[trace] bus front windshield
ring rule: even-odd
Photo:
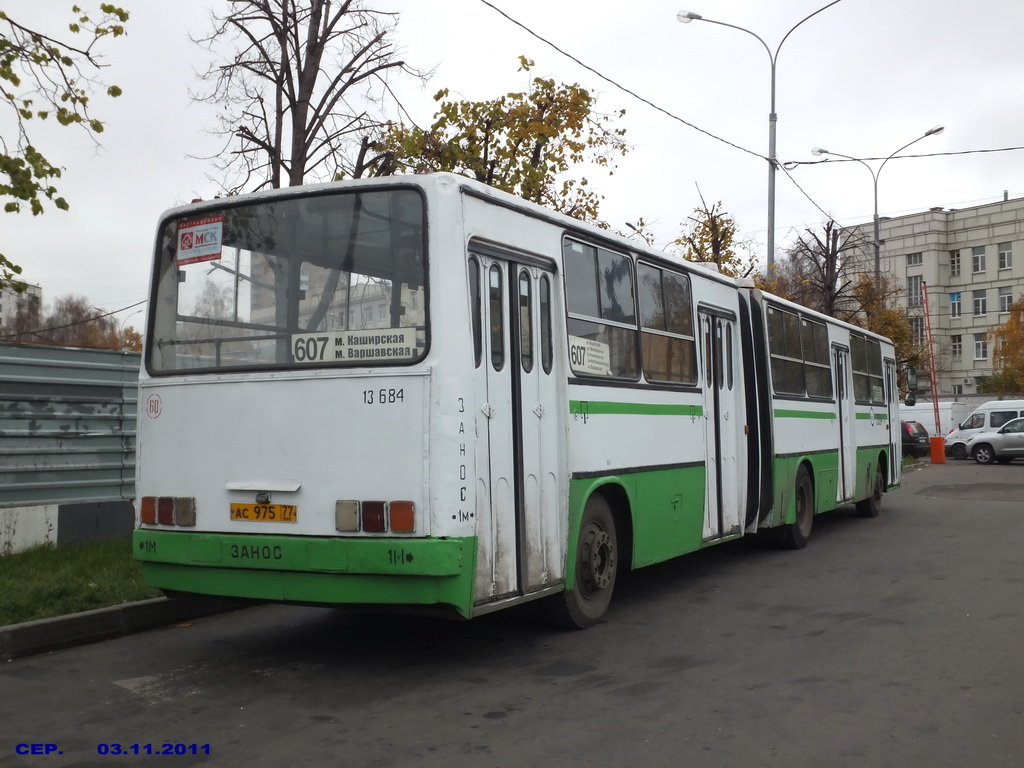
[[[196,212],[165,221],[159,236],[147,362],[151,374],[241,369],[400,364],[415,362],[425,354],[427,343],[425,227],[423,198],[415,189],[393,189],[279,197]]]

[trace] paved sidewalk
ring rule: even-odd
[[[169,598],[162,597],[62,616],[0,627],[0,660],[7,660],[122,636],[212,614],[236,610],[256,604],[256,602],[222,598]]]

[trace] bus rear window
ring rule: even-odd
[[[151,373],[345,365],[408,364],[424,356],[428,341],[424,207],[418,191],[396,189],[274,198],[190,214],[165,221],[159,235],[159,248],[147,365]]]

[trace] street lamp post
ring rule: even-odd
[[[870,171],[873,180],[874,200],[873,233],[875,285],[876,291],[880,290],[881,281],[880,274],[880,225],[878,199],[878,180],[881,172],[887,162],[901,152],[917,142],[927,137],[940,134],[944,131],[944,126],[939,125],[932,128],[895,151],[885,158],[876,171],[864,160],[818,147],[814,147],[811,151],[814,156],[831,155],[860,163]]]
[[[802,24],[814,16],[841,1],[834,0],[800,20],[785,34],[773,53],[768,45],[759,35],[748,29],[733,24],[706,18],[694,12],[680,11],[677,15],[677,20],[684,24],[693,21],[701,21],[738,30],[752,36],[761,43],[769,57],[770,63],[770,111],[768,121],[769,140],[768,155],[768,220],[767,243],[767,262],[770,269],[774,264],[775,214],[775,175],[777,163],[776,142],[776,65],[781,47],[792,32]]]
[[[119,333],[123,336],[128,320],[135,315],[143,311],[143,309],[138,309],[126,316],[121,322],[119,326]]]

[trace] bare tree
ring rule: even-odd
[[[349,157],[358,153],[364,137],[384,130],[387,108],[401,109],[388,81],[394,75],[408,75],[424,81],[427,74],[411,67],[399,57],[393,38],[399,15],[369,9],[359,0],[229,0],[230,10],[225,16],[212,15],[213,29],[208,36],[195,40],[218,55],[227,48],[228,52],[202,75],[211,90],[193,98],[220,106],[218,135],[225,137],[225,151],[217,162],[223,187],[228,193],[301,184],[308,179],[323,180],[351,174],[356,162]]]
[[[867,267],[860,253],[865,243],[855,230],[842,228],[831,219],[823,223],[820,230],[805,229],[780,263],[775,266],[773,278],[778,284],[778,292],[803,305],[835,318],[851,321],[862,309],[855,293],[859,277]]]
[[[903,289],[892,275],[881,275],[876,284],[869,241],[854,229],[844,229],[829,219],[817,230],[806,229],[789,250],[786,257],[777,262],[763,283],[769,290],[802,305],[890,338],[894,342],[901,379],[907,366],[920,367],[927,363],[929,351],[913,328],[923,321],[920,310],[909,310],[903,298]]]
[[[14,324],[17,335],[7,340],[19,343],[53,344],[63,346],[120,349],[124,347],[139,349],[140,337],[133,327],[122,331],[114,317],[93,307],[86,297],[73,295],[66,295],[56,299],[51,310],[41,317],[38,297],[25,297],[25,303],[19,302],[17,315]]]

